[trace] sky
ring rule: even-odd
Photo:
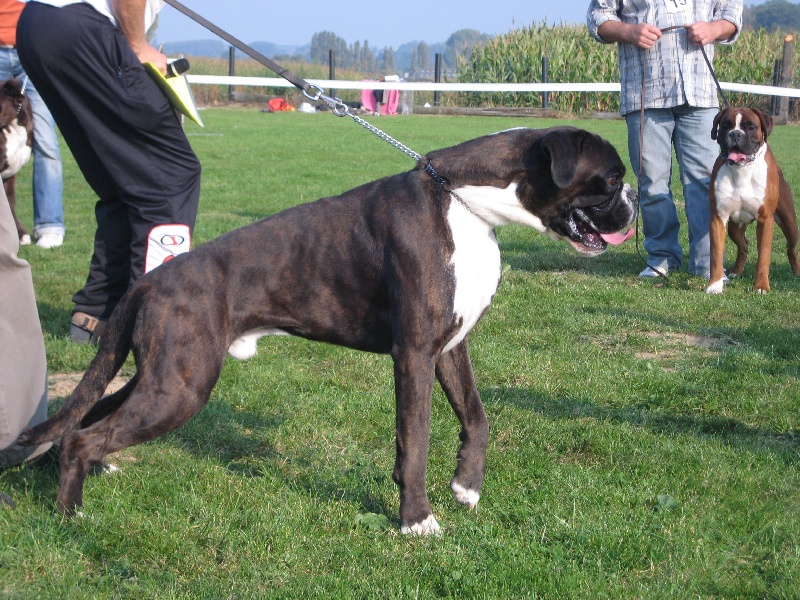
[[[517,27],[529,27],[533,22],[562,23],[584,23],[588,0],[490,0],[486,2],[472,2],[468,0],[431,0],[427,2],[352,2],[308,0],[177,0],[184,5],[245,43],[261,41],[284,45],[300,46],[310,44],[313,33],[330,31],[350,44],[367,40],[372,48],[397,47],[409,42],[424,41],[429,44],[443,42],[453,33],[462,29],[473,29],[492,35],[505,33]],[[160,42],[214,39],[214,35],[168,4],[161,10],[155,37]]]

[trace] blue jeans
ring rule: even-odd
[[[709,194],[710,175],[720,148],[710,138],[714,118],[719,110],[715,108],[699,108],[684,105],[673,108],[646,110],[640,188],[640,208],[643,222],[644,246],[649,258],[649,264],[674,270],[680,269],[683,261],[683,253],[679,240],[679,220],[670,185],[672,173],[672,149],[674,145],[685,202],[685,212],[688,225],[689,255],[688,272],[693,275],[704,276],[709,273],[710,263],[709,227],[710,223]],[[635,175],[639,169],[639,133],[641,116],[639,110],[626,115],[630,159]]]
[[[29,78],[25,90],[31,102],[34,117],[33,174],[34,238],[47,233],[64,234],[63,191],[62,165],[53,117]],[[18,57],[17,50],[12,48],[0,48],[0,81],[20,76],[24,82],[26,76]]]

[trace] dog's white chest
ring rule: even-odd
[[[472,213],[459,201],[452,199],[447,218],[455,247],[451,262],[455,277],[454,314],[457,319],[461,319],[461,327],[454,337],[448,342],[443,351],[447,352],[462,341],[479,320],[490,304],[499,284],[501,273],[500,252],[492,226]]]
[[[717,211],[722,220],[725,224],[729,219],[737,223],[748,224],[757,218],[759,209],[763,204],[766,193],[768,171],[765,158],[766,146],[762,146],[754,161],[746,165],[741,166],[731,165],[724,165],[719,171],[716,182],[716,193]]]
[[[16,174],[28,161],[31,155],[31,149],[27,144],[27,132],[25,128],[18,124],[16,119],[3,129],[6,139],[6,156],[8,163],[8,167],[0,173],[4,180]]]

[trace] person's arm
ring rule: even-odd
[[[713,43],[717,41],[722,41],[731,39],[737,31],[736,25],[725,19],[721,19],[710,22],[697,22],[687,27],[688,37],[695,45],[702,46]]]
[[[663,35],[659,28],[647,23],[631,24],[615,20],[608,20],[600,25],[597,30],[598,33],[603,40],[608,43],[613,43],[617,42],[629,43],[641,48],[648,49],[654,45],[658,39]]]
[[[145,14],[146,0],[112,0],[112,8],[118,25],[132,49],[142,63],[150,62],[164,74],[166,74],[167,61],[166,56],[154,48],[147,40],[145,28]]]

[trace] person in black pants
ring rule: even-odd
[[[166,57],[147,42],[146,33],[161,3],[154,0],[41,0],[28,2],[19,19],[17,33],[18,54],[24,68],[47,104],[87,182],[99,198],[95,208],[97,227],[88,278],[83,288],[73,296],[74,307],[69,334],[74,341],[96,343],[108,318],[129,285],[141,275],[189,248],[200,196],[200,165],[170,104],[142,65],[149,61],[166,74]]]

